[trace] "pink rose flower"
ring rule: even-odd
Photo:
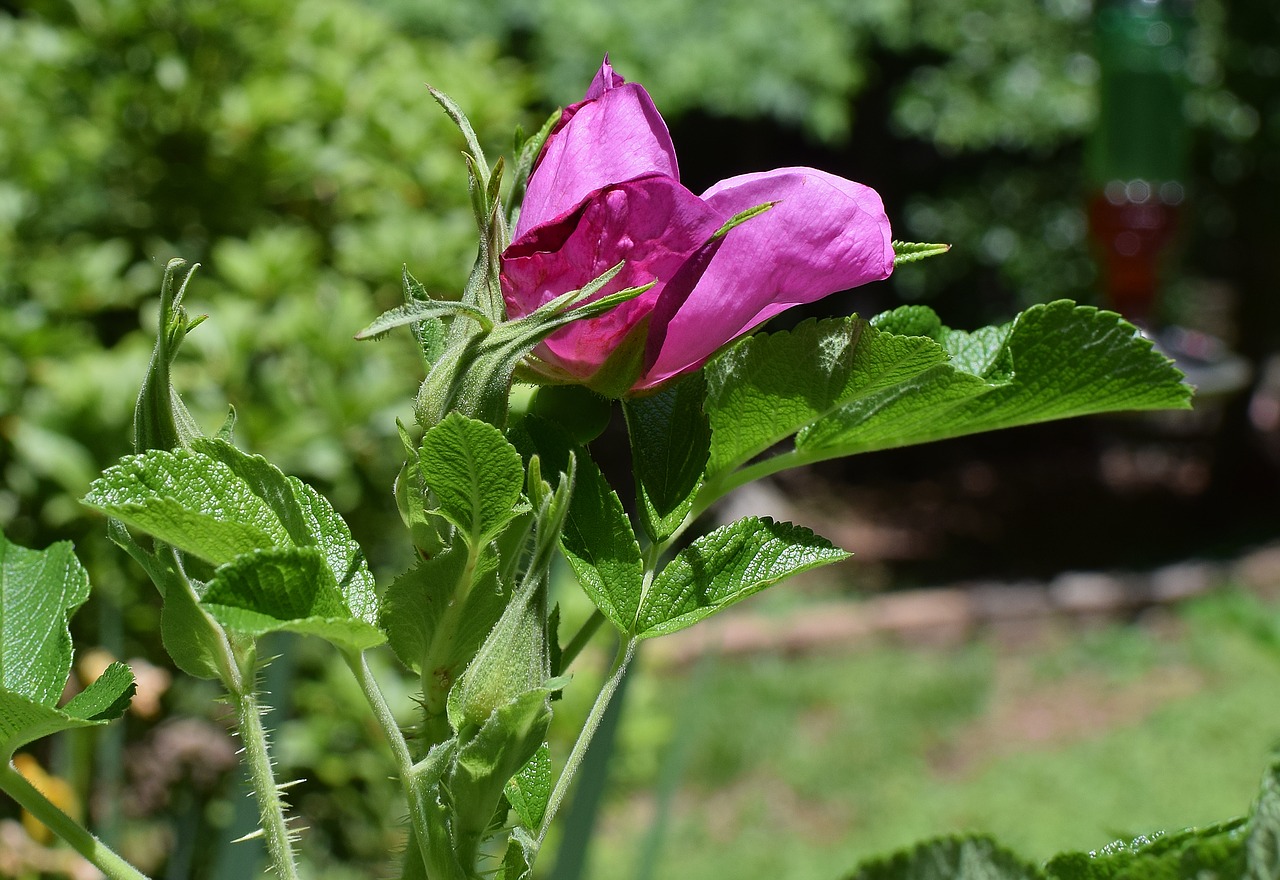
[[[582,101],[567,108],[544,146],[531,175],[511,245],[502,255],[501,286],[509,317],[521,318],[558,295],[583,286],[623,260],[626,266],[597,296],[656,281],[652,289],[598,318],[576,322],[554,333],[534,350],[533,368],[553,381],[577,382],[614,397],[647,392],[700,367],[717,351],[783,310],[888,276],[895,265],[890,228],[880,197],[870,188],[812,168],[784,168],[725,179],[698,197],[680,184],[676,158],[668,131],[646,90],[615,73],[606,58]],[[716,232],[736,214],[768,202],[772,207],[717,238]]]

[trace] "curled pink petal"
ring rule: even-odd
[[[878,194],[868,187],[811,168],[786,168],[727,179],[713,186],[702,198],[725,217],[764,203],[777,202],[771,209],[730,231],[691,295],[669,319],[661,346],[644,378],[644,387],[651,387],[697,367],[728,342],[788,308],[889,276],[894,260],[889,223]]]
[[[559,294],[583,287],[622,260],[626,267],[598,296],[655,281],[653,289],[597,318],[565,326],[535,349],[536,368],[555,381],[578,381],[607,394],[645,393],[700,367],[717,351],[779,312],[890,275],[894,260],[889,224],[879,196],[866,186],[810,168],[786,168],[724,180],[698,198],[679,184],[676,160],[667,129],[645,90],[616,74],[606,56],[583,101],[566,109],[531,173],[513,244],[502,254],[501,287],[510,317],[522,317]],[[773,207],[716,237],[716,232],[732,217],[767,202]]]
[[[677,160],[667,127],[647,92],[638,84],[626,83],[605,64],[584,101],[566,110],[559,126],[548,139],[529,181],[515,231],[516,239],[537,225],[552,221],[574,208],[590,193],[602,187],[649,174],[661,174],[678,180]]]
[[[649,314],[667,282],[724,222],[720,214],[669,176],[651,175],[605,187],[589,196],[576,210],[517,238],[502,256],[501,285],[510,318],[522,317],[558,295],[583,286],[624,260],[624,269],[597,296],[657,280],[658,284],[644,294],[591,321],[573,323],[554,334],[534,351],[539,358],[573,375],[588,376],[600,369],[635,325]]]

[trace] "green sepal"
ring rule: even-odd
[[[600,436],[607,427],[612,415],[612,401],[590,389],[579,385],[546,385],[536,389],[527,412],[546,421],[557,424],[569,434],[577,443],[586,444]]]
[[[594,318],[650,289],[652,284],[625,289],[588,303],[623,268],[620,263],[580,289],[561,294],[525,317],[496,324],[489,332],[477,327],[462,327],[457,321],[451,326],[448,347],[420,387],[415,409],[418,423],[428,430],[453,411],[500,427],[505,425],[513,375],[523,359],[543,340],[562,327],[574,321]]]
[[[514,165],[506,215],[508,228],[514,230],[518,220],[520,210],[526,190],[528,179],[551,132],[562,116],[563,111],[560,107],[550,114],[536,133],[525,139],[522,130],[517,129],[515,144],[515,152],[516,160]]]
[[[894,264],[895,268],[900,265],[919,261],[934,256],[946,253],[952,248],[951,244],[933,243],[924,243],[893,241],[891,245],[894,251]]]

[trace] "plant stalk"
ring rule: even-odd
[[[408,744],[376,680],[369,669],[365,653],[344,653],[344,658],[360,686],[392,751],[400,780],[406,796],[410,821],[426,862],[427,858],[426,847],[430,837],[426,818],[421,809],[421,802],[413,790],[413,761]]]
[[[61,838],[68,842],[75,850],[112,880],[149,880],[146,876],[126,861],[95,836],[50,801],[18,772],[7,760],[0,769],[0,787],[28,812]]]
[[[610,673],[595,700],[592,707],[550,796],[537,837],[537,842],[540,847],[566,795],[573,778],[583,759],[606,711],[634,655],[637,643],[634,637],[626,637],[621,643]]]
[[[276,783],[267,743],[267,736],[261,720],[262,710],[250,679],[248,686],[230,694],[235,705],[239,730],[250,780],[258,806],[267,848],[277,876],[283,880],[299,880],[291,838],[284,818],[284,803]]]

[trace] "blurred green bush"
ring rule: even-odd
[[[1082,142],[1095,116],[1088,0],[790,0],[784,16],[751,0],[669,0],[609,6],[574,0],[313,0],[270,4],[244,0],[0,0],[0,433],[0,530],[30,547],[73,538],[101,593],[77,622],[82,636],[125,656],[155,656],[157,615],[147,587],[76,502],[94,476],[127,450],[133,401],[152,345],[156,296],[164,263],[175,255],[204,264],[188,292],[189,309],[212,316],[187,340],[176,381],[205,428],[215,429],[232,403],[240,444],[319,487],[351,523],[382,579],[405,565],[390,488],[401,455],[393,419],[407,417],[422,369],[406,335],[374,346],[354,344],[351,334],[398,300],[402,262],[435,294],[460,290],[474,249],[459,137],[422,85],[441,86],[468,112],[486,146],[502,153],[516,124],[536,125],[554,105],[575,100],[606,50],[629,78],[645,83],[673,126],[690,185],[775,164],[820,164],[883,190],[900,238],[956,242],[955,252],[868,295],[901,299],[944,298],[951,323],[1003,319],[1017,306],[1065,295],[1089,299],[1092,279],[1083,212]],[[1200,271],[1230,273],[1233,255],[1259,279],[1278,274],[1267,248],[1249,247],[1278,223],[1264,213],[1280,189],[1280,107],[1268,83],[1280,68],[1275,10],[1226,11],[1219,0],[1202,0],[1188,117],[1200,135],[1200,205],[1187,261]],[[300,792],[309,819],[337,856],[376,864],[387,856],[377,821],[314,787]],[[368,750],[371,739],[354,716],[308,734],[282,721],[298,763],[284,772],[333,782],[332,749]],[[323,661],[302,665],[295,703],[327,707],[341,693]],[[351,761],[339,785],[344,797],[385,783],[374,762]],[[1280,321],[1254,320],[1245,330],[1273,335]],[[1249,214],[1232,199],[1249,196]]]

